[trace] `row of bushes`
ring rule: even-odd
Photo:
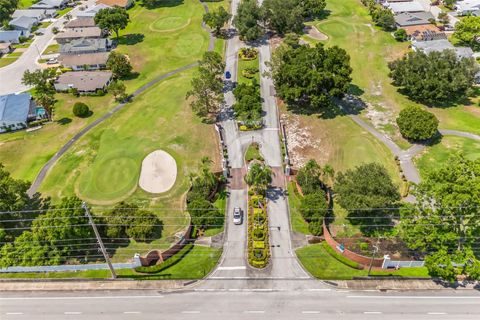
[[[352,268],[359,269],[357,270],[362,270],[363,268],[360,264],[349,259],[341,255],[332,248],[329,245],[326,241],[325,241],[321,243],[321,244],[327,253],[328,253],[334,258],[340,262]]]
[[[249,198],[248,221],[248,260],[251,266],[257,268],[263,268],[267,266],[270,254],[269,247],[268,224],[268,220],[266,210],[266,202],[264,197],[260,195],[254,195]]]
[[[239,56],[242,60],[246,61],[255,60],[258,56],[258,50],[254,48],[252,48],[244,47],[239,50]]]
[[[392,31],[396,29],[396,27],[393,13],[390,9],[386,8],[379,4],[374,0],[361,0],[362,4],[368,8],[371,17],[375,24],[381,28],[386,31]]]
[[[145,267],[145,266],[136,267],[135,270],[136,272],[150,274],[158,273],[178,263],[179,262],[193,249],[194,245],[192,244],[186,244],[181,250],[171,257],[160,264],[159,265],[149,266]]]

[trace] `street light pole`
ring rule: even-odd
[[[116,279],[116,274],[107,252],[105,248],[102,240],[96,226],[90,213],[87,204],[84,202],[82,202],[82,207],[85,211],[85,214],[88,218],[89,222],[92,226],[99,245],[102,253],[110,270],[112,278],[112,279]]]
[[[367,276],[370,277],[372,266],[373,268],[373,264],[375,257],[376,254],[379,250],[378,246],[379,242],[380,241],[377,241],[377,244],[373,245],[372,259],[371,259],[369,267],[368,274]]]

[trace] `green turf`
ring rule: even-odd
[[[297,256],[302,264],[310,274],[317,278],[327,280],[349,280],[355,277],[364,277],[368,275],[368,270],[360,270],[347,266],[330,255],[323,247],[326,243],[305,246],[296,251]],[[373,276],[383,276],[387,277],[393,275],[401,277],[410,277],[429,278],[427,268],[421,267],[419,268],[402,268],[397,271],[374,271],[370,274]]]
[[[328,45],[337,45],[347,50],[351,58],[353,84],[357,87],[354,91],[361,93],[361,97],[375,106],[379,106],[390,113],[386,116],[393,124],[399,111],[407,106],[417,104],[398,92],[396,87],[392,86],[387,63],[401,57],[408,49],[409,42],[397,43],[389,32],[385,32],[376,27],[369,16],[367,8],[362,5],[359,0],[345,0],[341,1],[327,0],[327,8],[331,13],[326,19],[314,22],[318,29],[328,35],[329,39],[324,42]],[[480,110],[476,111],[477,107],[469,107],[460,106],[449,108],[430,108],[440,119],[440,127],[480,133]],[[396,127],[391,126],[383,129],[403,148],[408,148],[409,144],[401,137]],[[478,99],[474,98],[469,104],[478,103]],[[309,42],[316,43],[316,41],[309,40]]]
[[[445,163],[448,158],[457,152],[461,152],[466,155],[466,157],[472,160],[480,158],[480,142],[471,139],[453,136],[444,136],[440,143],[428,148],[426,151],[416,158],[416,163],[421,175],[424,175],[433,169],[437,168],[440,164]]]
[[[60,17],[66,14],[72,10],[74,9],[71,7],[65,7],[64,9],[60,10],[57,11],[58,15],[58,17]]]
[[[252,79],[247,78],[242,75],[242,71],[246,69],[247,68],[257,68],[259,71],[259,61],[258,56],[256,59],[252,60],[242,60],[240,57],[238,60],[238,67],[237,82],[240,83],[244,83],[249,84],[251,83],[253,78]],[[261,73],[257,72],[254,77],[257,81],[258,84],[260,81],[260,74]]]
[[[180,262],[165,270],[155,275],[145,275],[137,273],[131,269],[125,269],[115,270],[119,278],[124,278],[140,280],[173,279],[201,279],[211,271],[215,266],[221,254],[222,250],[199,246],[195,246]],[[0,273],[0,278],[85,278],[93,278],[97,279],[106,278],[110,278],[110,274],[108,270],[94,270],[90,271],[68,272],[34,273]]]
[[[290,208],[290,216],[292,228],[293,231],[305,234],[311,234],[308,229],[308,223],[304,220],[299,211],[301,197],[298,193],[294,182],[290,182],[288,185],[288,191],[289,195],[288,199]]]
[[[4,57],[0,58],[0,68],[3,67],[4,67],[14,62],[18,59],[18,56],[14,57]]]
[[[51,44],[46,48],[42,54],[43,55],[58,53],[60,48],[60,45],[58,44]]]
[[[33,0],[19,0],[18,4],[18,8],[21,9],[26,9],[33,5],[35,3],[39,1]]]
[[[263,161],[264,159],[262,155],[260,150],[260,146],[256,143],[253,143],[249,145],[245,153],[245,160],[248,161],[256,160]]]

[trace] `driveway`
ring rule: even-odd
[[[65,20],[64,18],[60,18],[46,28],[44,34],[40,36],[35,36],[35,39],[25,52],[20,57],[20,58],[13,63],[0,69],[0,95],[21,92],[29,89],[28,87],[22,84],[22,78],[25,71],[28,70],[32,71],[40,68],[40,65],[36,62],[41,54],[51,42],[55,36],[51,30],[55,27],[61,29]],[[79,7],[87,5],[89,8],[95,4],[95,0],[89,0],[84,2],[79,6],[75,7],[70,13],[74,19],[80,10]]]

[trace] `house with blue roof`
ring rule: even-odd
[[[29,121],[36,119],[36,105],[29,93],[22,93],[20,94],[16,94],[0,95],[0,133],[10,131],[22,129],[26,128]]]
[[[0,43],[11,43],[16,44],[20,43],[20,38],[22,35],[22,31],[18,30],[0,30]]]

